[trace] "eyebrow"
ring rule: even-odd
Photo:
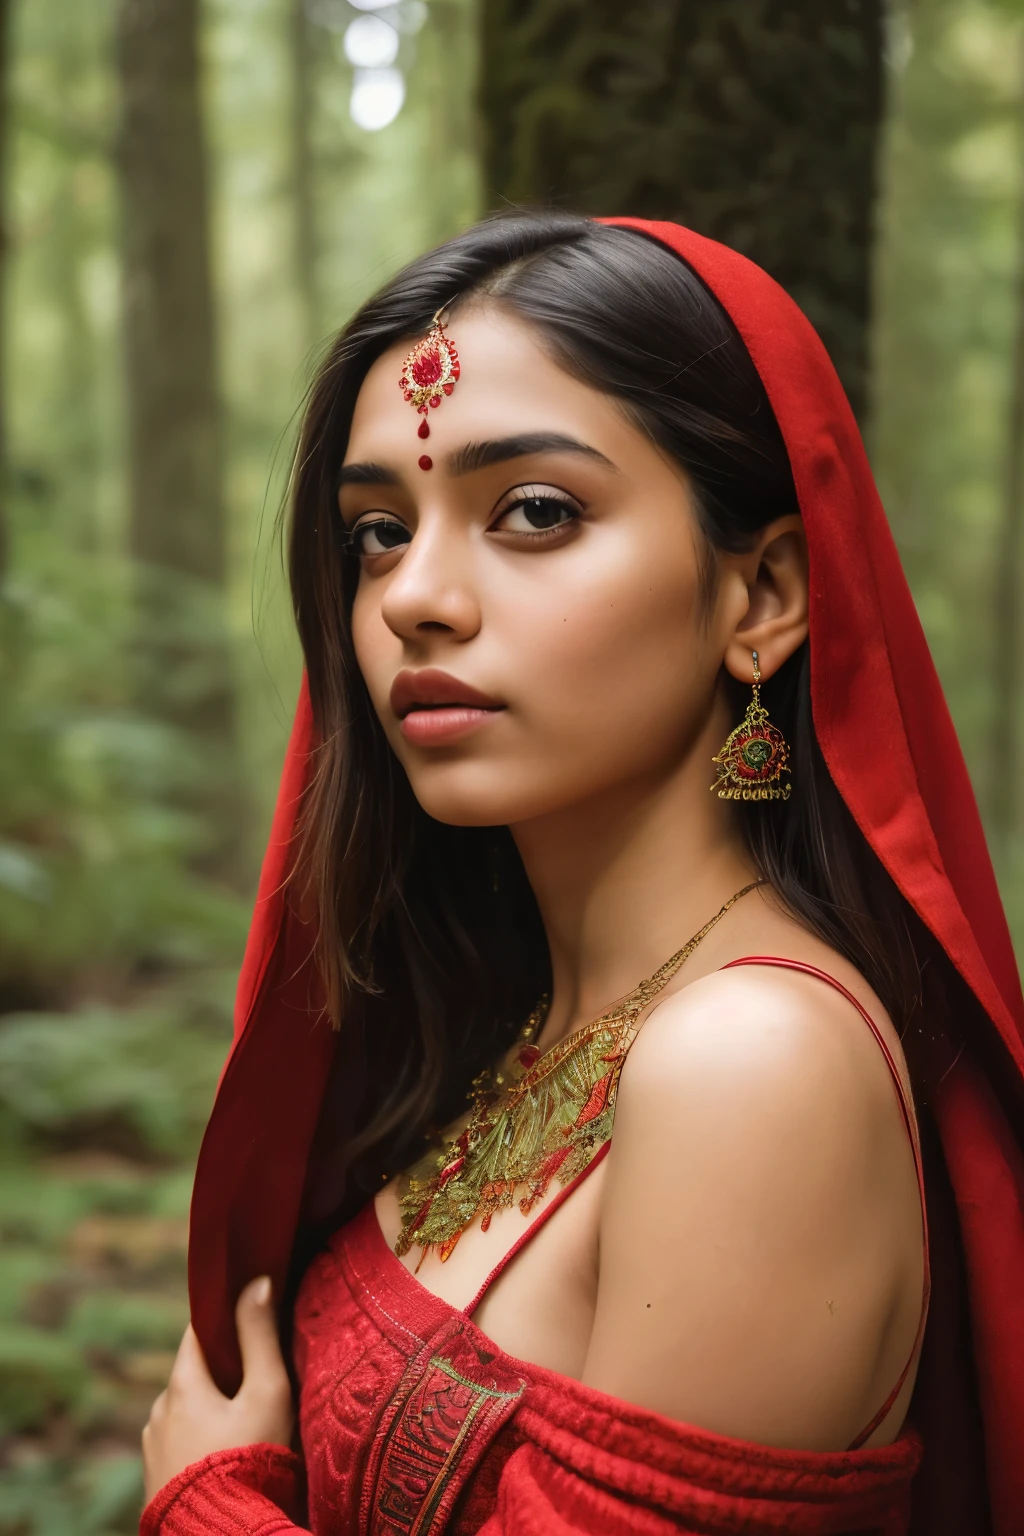
[[[338,475],[338,488],[347,485],[393,485],[398,483],[398,477],[396,473],[379,464],[365,462],[344,465]]]
[[[616,468],[607,457],[591,446],[571,436],[555,433],[534,433],[510,436],[500,439],[467,444],[451,453],[447,460],[448,473],[458,476],[522,457],[547,453],[569,453],[584,457],[611,469]]]
[[[460,476],[515,459],[547,453],[569,453],[584,457],[609,469],[616,470],[616,466],[600,451],[580,440],[564,434],[550,433],[531,433],[467,444],[448,455],[446,465],[450,475]],[[341,469],[338,479],[339,488],[346,485],[396,485],[400,478],[396,471],[376,463],[364,462],[346,465]]]

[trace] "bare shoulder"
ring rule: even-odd
[[[843,994],[810,976],[772,967],[746,966],[711,972],[664,1001],[645,1022],[623,1069],[602,1205],[599,1297],[586,1380],[604,1390],[719,1432],[775,1444],[838,1449],[848,1445],[885,1396],[910,1351],[920,1310],[922,1266],[921,1221],[914,1161],[888,1064],[869,1027]]]
[[[762,1247],[793,1253],[797,1238],[808,1263],[815,1243],[834,1249],[838,1223],[884,1224],[896,1214],[890,1195],[896,1187],[916,1201],[916,1173],[891,1070],[871,1030],[848,998],[814,977],[781,968],[746,966],[712,973],[667,999],[645,1022],[623,1069],[616,1112],[614,1168],[626,1184],[641,1179],[665,1210],[672,1197],[662,1170],[701,1167],[721,1206],[741,1215],[751,1230],[766,1227]],[[817,1224],[810,1230],[805,1221],[813,1211]]]
[[[816,976],[778,966],[748,964],[712,972],[675,993],[652,1011],[633,1046],[623,1074],[620,1096],[628,1131],[631,1103],[669,1092],[678,1105],[686,1099],[754,1100],[742,1109],[771,1117],[778,1112],[824,1118],[837,1136],[871,1130],[878,1115],[889,1121],[896,1106],[891,1070],[875,1035],[848,997]],[[899,1038],[881,1003],[837,955],[828,969],[868,1012],[899,1072],[905,1088],[910,1088]],[[718,1114],[727,1107],[717,1102]]]

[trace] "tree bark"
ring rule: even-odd
[[[200,104],[197,42],[198,0],[121,0],[118,37],[122,103],[119,161],[122,182],[123,282],[131,490],[131,539],[137,558],[220,585],[225,576],[225,537],[221,484],[221,411],[218,390],[210,258],[207,184]]]
[[[226,871],[234,856],[239,822],[232,680],[224,617],[227,541],[222,479],[222,411],[219,391],[198,49],[199,0],[119,0],[117,46],[121,102],[118,156],[121,196],[123,320],[129,479],[129,544],[137,575],[139,693],[144,706],[184,732],[198,752],[204,790],[196,795],[208,836],[203,865]]]
[[[592,214],[628,214],[681,222],[748,254],[787,288],[820,330],[857,411],[864,409],[877,136],[883,107],[883,0],[633,0],[482,0],[481,111],[485,126],[485,181],[491,205],[552,203]]]
[[[8,204],[9,200],[10,121],[11,0],[0,0],[0,581],[6,575],[10,557],[10,538],[7,511],[8,472],[7,457],[5,359],[7,330],[6,317],[6,285],[9,251]]]
[[[100,545],[97,509],[99,462],[98,388],[94,339],[84,296],[83,271],[89,248],[89,227],[75,186],[83,161],[82,146],[63,147],[51,217],[51,235],[41,256],[53,301],[62,323],[53,405],[61,422],[62,446],[58,476],[60,506],[67,509],[68,550],[94,554]],[[83,29],[80,25],[66,24],[52,41],[51,52],[55,99],[65,103],[74,101],[82,70]]]

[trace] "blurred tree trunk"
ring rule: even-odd
[[[553,204],[595,214],[626,214],[682,222],[749,255],[779,280],[804,308],[822,335],[858,412],[864,405],[876,151],[883,101],[883,0],[633,0],[482,0],[481,112],[485,123],[485,182],[490,204]]]
[[[139,559],[219,585],[225,576],[225,535],[221,488],[221,415],[217,384],[213,303],[209,255],[208,204],[199,92],[197,41],[198,0],[121,0],[119,38],[122,107],[119,159],[122,188],[125,329],[131,486],[132,549]]]
[[[83,267],[89,248],[88,233],[79,194],[82,156],[73,150],[62,157],[59,190],[54,199],[52,237],[48,244],[49,282],[61,321],[60,361],[55,406],[60,415],[63,442],[55,472],[60,484],[60,504],[67,509],[66,525],[73,549],[93,553],[100,543],[97,517],[98,439],[97,403],[98,395],[93,336],[83,292]],[[51,42],[55,82],[60,101],[72,101],[81,70],[82,28],[69,22]],[[77,11],[73,22],[80,22],[83,14]]]
[[[317,273],[317,242],[314,185],[313,112],[315,85],[313,31],[307,12],[307,0],[290,0],[289,30],[291,74],[290,174],[294,213],[294,248],[296,283],[300,302],[303,344],[307,353],[313,352],[321,338],[321,309]]]
[[[448,169],[442,194],[431,197],[423,228],[424,245],[440,245],[455,232],[480,218],[480,166],[474,163],[470,177],[462,174],[445,154],[445,146],[476,146],[480,130],[473,92],[447,84],[473,78],[477,68],[476,14],[480,0],[430,0],[429,21],[417,38],[417,62],[410,79],[410,93],[406,111],[415,110],[429,89],[427,108],[430,138]]]
[[[6,313],[6,283],[9,249],[8,205],[9,197],[10,123],[11,0],[0,0],[0,580],[5,576],[10,556],[10,538],[7,511],[8,489],[6,415],[6,388],[4,364],[7,334]]]
[[[145,705],[190,736],[199,753],[188,776],[204,785],[191,799],[205,820],[205,847],[198,863],[226,872],[231,866],[237,828],[232,682],[223,611],[227,558],[226,520],[222,486],[222,427],[209,244],[208,194],[201,106],[198,49],[198,0],[120,0],[117,38],[121,107],[118,158],[121,192],[123,315],[128,439],[130,548],[137,570],[140,687]]]
[[[1018,222],[1014,303],[1015,309],[1008,418],[1006,461],[1001,518],[996,535],[996,556],[993,595],[994,690],[990,751],[990,813],[993,830],[1005,836],[1015,831],[1020,803],[1020,685],[1024,628],[1020,610],[1024,520],[1024,46],[1022,42],[1018,136],[1019,181],[1017,218]]]

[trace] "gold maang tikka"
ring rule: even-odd
[[[417,435],[423,440],[430,436],[430,428],[427,418],[430,410],[438,407],[444,398],[451,395],[460,376],[460,367],[458,351],[447,336],[443,319],[445,309],[443,305],[435,314],[427,335],[414,345],[404,360],[399,383],[406,401],[412,404],[422,418]],[[431,457],[424,453],[418,460],[420,469],[429,470],[434,465]]]

